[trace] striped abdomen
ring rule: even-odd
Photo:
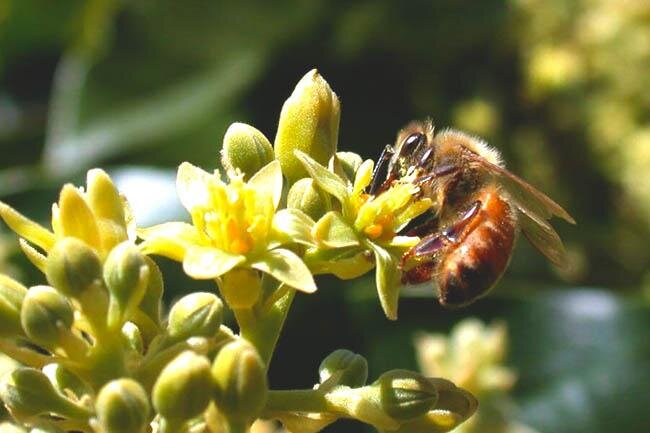
[[[462,233],[458,242],[448,246],[437,264],[435,273],[440,295],[440,303],[446,306],[461,306],[471,302],[487,293],[494,285],[505,271],[511,255],[516,233],[516,223],[513,211],[510,205],[500,194],[495,186],[487,186],[473,198],[481,203],[480,209]]]

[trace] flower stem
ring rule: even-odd
[[[265,364],[267,369],[269,365],[276,345],[295,294],[295,290],[289,290],[286,294],[277,301],[272,307],[267,309],[261,314],[253,308],[245,309],[235,309],[234,314],[239,325],[241,336],[254,345]]]
[[[316,390],[273,390],[269,391],[268,398],[264,411],[265,413],[270,412],[309,412],[316,413],[329,412],[328,403],[323,393]]]

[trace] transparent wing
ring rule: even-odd
[[[559,217],[572,224],[575,224],[575,220],[559,205],[550,198],[524,180],[505,169],[497,165],[493,164],[476,154],[472,153],[474,161],[486,168],[496,177],[499,183],[509,194],[521,212],[533,218],[537,216],[544,220],[548,220],[553,216]]]
[[[536,248],[555,265],[561,268],[565,268],[568,264],[566,257],[566,252],[563,244],[559,236],[551,226],[546,221],[533,218],[522,212],[518,216],[518,220],[521,228],[525,236],[532,245]]]
[[[519,177],[499,166],[491,163],[478,155],[472,152],[473,162],[485,168],[496,178],[498,182],[510,196],[519,211],[518,219],[521,228],[528,241],[553,263],[559,267],[565,267],[567,264],[565,248],[559,236],[547,221],[554,216],[560,217],[570,223],[575,224],[575,220],[559,205],[543,193]]]

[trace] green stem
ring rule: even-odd
[[[317,390],[271,390],[268,394],[268,399],[263,413],[274,412],[306,412],[317,413],[330,412],[332,408],[330,408],[325,395]]]
[[[20,347],[8,340],[0,339],[0,351],[8,356],[21,363],[34,368],[41,368],[49,363],[53,362],[53,357],[40,354],[27,348]]]
[[[269,365],[276,345],[295,294],[295,290],[289,290],[285,295],[276,302],[273,306],[262,313],[254,309],[235,309],[234,314],[240,328],[240,332],[241,336],[254,345],[265,364],[267,369]]]

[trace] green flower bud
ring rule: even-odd
[[[195,336],[213,337],[218,332],[223,320],[223,304],[217,296],[211,293],[201,292],[197,292],[183,297],[173,305],[169,314],[168,333],[174,340],[180,340]]]
[[[74,320],[72,307],[69,301],[65,297],[52,287],[46,286],[36,286],[29,289],[23,301],[21,312],[21,322],[26,335],[34,342],[46,348],[55,347],[60,344],[64,331],[70,329]]]
[[[353,182],[357,171],[363,162],[361,156],[353,152],[336,152],[336,159],[343,173],[347,178],[351,182]]]
[[[154,261],[150,257],[146,256],[144,258],[149,268],[149,277],[148,282],[143,299],[141,301],[139,307],[154,323],[159,324],[160,322],[160,314],[162,297],[164,286],[162,275],[160,270]]]
[[[436,403],[438,399],[438,393],[435,385],[427,378],[417,373],[405,370],[392,370],[380,376],[371,386],[378,395],[382,409],[391,417],[398,420],[406,420],[414,418],[427,413]]]
[[[93,395],[94,393],[91,387],[78,376],[68,369],[57,363],[53,363],[45,366],[42,370],[59,393],[65,395],[69,392],[71,392],[79,399],[86,395]]]
[[[95,250],[79,239],[71,237],[66,237],[56,243],[52,250],[49,252],[46,265],[46,274],[48,283],[67,296],[74,297],[78,297],[81,293],[100,280],[102,274],[100,260]]]
[[[21,308],[27,289],[21,284],[5,275],[0,275],[0,337],[6,338],[24,335],[20,319],[20,314]]]
[[[224,135],[223,144],[221,155],[222,164],[225,169],[230,171],[238,169],[244,174],[244,179],[247,180],[254,174],[274,159],[274,155],[272,145],[262,132],[251,126],[243,123],[232,123]]]
[[[264,364],[254,347],[244,340],[239,339],[225,345],[218,353],[212,366],[212,375],[216,383],[215,403],[226,418],[233,420],[250,420],[257,417],[266,403],[268,391],[267,378]]]
[[[154,385],[152,393],[152,399],[154,407],[161,416],[170,421],[181,422],[197,416],[203,412],[209,404],[214,388],[214,383],[210,371],[210,365],[208,359],[189,351],[185,351],[172,360],[162,371]]]
[[[319,369],[320,382],[322,384],[331,379],[337,384],[344,385],[354,388],[363,386],[366,382],[368,374],[368,365],[366,359],[360,355],[344,349],[340,349],[333,352],[324,359],[321,363]]]
[[[96,399],[95,407],[99,424],[105,433],[121,433],[126,432],[141,433],[145,431],[148,425],[150,409],[147,393],[139,383],[131,379],[123,378],[108,382],[100,391]]]
[[[24,429],[16,425],[12,424],[8,422],[3,422],[1,423],[0,424],[0,433],[27,433],[27,430]],[[35,429],[32,429],[30,433],[34,432]]]
[[[122,327],[121,333],[124,338],[127,344],[131,349],[137,353],[142,354],[144,351],[144,347],[143,340],[141,335],[140,330],[134,323],[130,322],[126,322]]]
[[[4,376],[0,384],[0,398],[15,417],[20,418],[27,418],[39,415],[52,413],[65,418],[80,419],[86,420],[91,414],[88,409],[69,400],[57,392],[43,372],[33,368],[20,367]]]
[[[340,106],[338,98],[324,79],[314,69],[309,72],[299,81],[292,94],[284,103],[280,117],[275,142],[275,154],[281,165],[283,173],[288,179],[292,183],[303,177],[307,177],[307,172],[294,154],[294,150],[300,150],[306,153],[322,165],[326,165],[331,157],[336,152],[340,114]]]
[[[251,269],[241,268],[235,268],[225,274],[221,277],[221,292],[227,304],[233,309],[250,308],[257,302],[261,293],[261,281],[256,271]]]
[[[314,182],[312,178],[303,178],[294,183],[289,190],[287,198],[287,208],[294,208],[302,211],[316,221],[327,212],[330,210],[331,206],[327,196]]]
[[[109,314],[109,323],[113,323],[123,317],[140,303],[145,293],[149,276],[149,267],[138,247],[126,240],[111,250],[104,264],[103,275],[105,283],[111,295],[111,310]]]
[[[452,383],[444,379],[434,378],[428,379],[436,387],[439,397],[437,402],[434,407],[425,414],[404,422],[398,428],[394,433],[420,433],[443,432],[451,431],[474,414],[478,406],[478,402],[469,392],[457,387]]]

